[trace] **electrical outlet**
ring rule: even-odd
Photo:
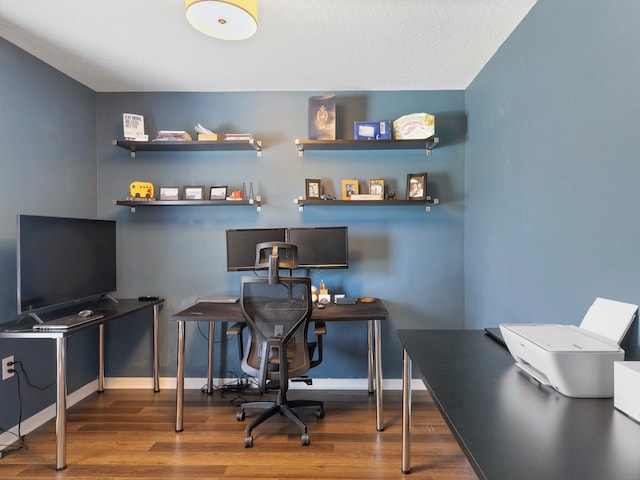
[[[14,363],[14,356],[12,355],[2,359],[2,380],[5,380],[14,376],[15,373],[13,371],[9,372],[9,369],[13,369],[14,365],[8,365]]]

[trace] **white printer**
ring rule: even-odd
[[[612,397],[614,392],[614,361],[624,360],[625,353],[620,344],[636,315],[639,306],[598,297],[586,313],[579,327],[572,325],[540,324],[500,324],[500,330],[509,351],[516,361],[516,365],[541,383],[552,387],[566,396],[585,398],[601,398]]]

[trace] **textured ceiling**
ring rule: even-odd
[[[236,42],[213,39],[198,32],[186,22],[183,0],[0,0],[0,36],[96,91],[279,91],[410,90],[464,90],[533,6],[536,0],[260,0],[258,32],[250,39]]]

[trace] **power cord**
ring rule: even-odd
[[[21,375],[23,375],[28,385],[38,390],[44,391],[57,383],[54,381],[45,386],[36,385],[31,382],[22,362],[20,361],[8,362],[6,366],[13,367],[19,367],[19,371],[17,368],[9,368],[7,372],[16,374],[17,395],[19,407],[18,421],[17,428],[17,433],[15,433],[0,427],[0,431],[14,435],[18,440],[18,444],[0,445],[3,447],[8,447],[0,451],[0,458],[2,458],[23,449],[28,449],[25,437],[21,432],[21,428],[23,413],[23,406],[21,390]]]

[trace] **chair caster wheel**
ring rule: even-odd
[[[247,435],[244,440],[244,444],[245,448],[251,448],[253,445],[253,439],[252,435]]]
[[[305,433],[301,437],[301,442],[302,446],[306,446],[310,445],[310,439],[309,435]]]
[[[241,410],[236,413],[236,417],[237,421],[244,421],[246,417],[245,412],[244,410]]]
[[[325,413],[324,409],[320,408],[318,409],[317,409],[315,414],[318,419],[320,419],[324,418],[325,414]]]

